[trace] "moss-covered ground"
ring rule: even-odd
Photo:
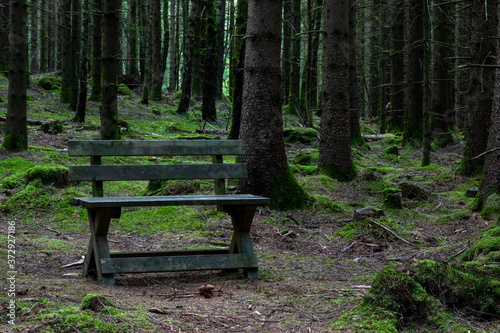
[[[420,167],[421,152],[402,145],[400,136],[394,135],[353,148],[352,157],[358,172],[352,182],[339,182],[317,172],[319,118],[315,118],[315,130],[302,128],[300,119],[284,112],[286,148],[290,171],[309,199],[302,209],[281,211],[267,207],[258,207],[251,234],[259,265],[260,279],[252,282],[245,280],[240,272],[192,272],[131,274],[116,276],[116,287],[108,287],[80,277],[81,265],[76,263],[86,254],[89,234],[87,212],[73,204],[73,197],[90,196],[91,184],[68,182],[68,166],[88,163],[88,159],[67,156],[67,140],[98,138],[100,104],[89,101],[85,124],[72,123],[73,115],[59,100],[57,80],[47,80],[55,86],[53,90],[43,88],[38,77],[28,98],[28,119],[42,122],[59,121],[63,126],[63,133],[46,134],[39,125],[29,125],[29,151],[21,153],[0,152],[0,243],[0,280],[0,332],[426,332],[500,332],[500,319],[498,313],[500,241],[499,223],[471,210],[474,199],[466,196],[467,189],[479,186],[480,179],[461,176],[456,170],[460,161],[463,138],[457,135],[456,143],[431,153],[431,166]],[[111,251],[139,251],[227,247],[231,241],[232,226],[227,216],[213,207],[124,208],[120,219],[112,221],[109,236]],[[218,122],[202,122],[199,99],[193,98],[192,109],[184,116],[175,113],[178,94],[166,95],[162,102],[140,103],[140,90],[118,97],[123,139],[140,140],[224,138],[230,125],[230,108],[226,102],[218,103]],[[200,181],[118,182],[105,185],[105,194],[118,196],[213,193],[213,182]],[[112,158],[116,163],[192,163],[192,159],[160,156],[154,161],[142,157]],[[6,116],[6,79],[0,77],[0,117]],[[208,283],[216,286],[213,298],[205,298],[199,294],[198,287]],[[15,293],[10,295],[9,270],[10,262],[16,270]],[[362,133],[373,134],[377,130],[369,120],[362,120]],[[377,214],[358,220],[354,218],[356,211],[364,208]],[[384,204],[384,192],[395,196],[400,205]],[[15,299],[15,321],[10,325],[10,302]],[[15,227],[15,245],[9,246],[9,233]],[[237,181],[230,181],[227,188],[234,191]],[[0,122],[0,142],[5,123]]]

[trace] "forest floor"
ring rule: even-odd
[[[463,148],[461,140],[432,154],[432,166],[420,168],[421,151],[399,146],[399,155],[382,154],[384,149],[397,143],[394,137],[369,143],[370,149],[356,147],[353,155],[360,172],[350,183],[337,182],[298,166],[293,168],[296,178],[313,199],[308,208],[294,211],[279,211],[266,208],[258,209],[251,233],[259,263],[260,280],[248,281],[238,272],[214,271],[118,275],[113,288],[80,277],[81,265],[65,268],[61,266],[78,261],[86,252],[89,233],[84,210],[67,204],[77,191],[89,192],[88,185],[74,184],[68,188],[47,186],[25,199],[12,200],[28,187],[25,183],[8,190],[0,186],[0,239],[6,243],[9,223],[15,226],[16,313],[15,326],[8,324],[9,304],[5,248],[1,251],[0,316],[0,332],[337,332],[358,332],[364,329],[332,326],[340,316],[355,309],[369,290],[374,276],[390,263],[411,263],[424,259],[444,261],[457,257],[475,241],[493,222],[484,220],[470,209],[473,199],[465,196],[467,188],[478,187],[479,179],[463,177],[456,172]],[[109,240],[113,250],[127,251],[178,248],[216,247],[229,241],[231,224],[228,218],[206,207],[172,209],[161,213],[186,219],[188,226],[159,228],[166,222],[155,216],[148,224],[135,209],[124,213],[124,223],[112,222]],[[90,102],[85,125],[72,123],[72,112],[57,101],[58,95],[35,86],[29,92],[28,119],[45,122],[51,119],[60,120],[65,128],[62,134],[47,134],[37,124],[29,127],[29,151],[21,153],[0,153],[0,184],[28,167],[53,163],[66,166],[77,162],[66,155],[67,140],[93,138],[98,134],[98,105]],[[200,124],[199,108],[194,108],[187,117],[175,115],[175,99],[170,95],[166,101],[141,106],[137,96],[120,97],[120,116],[127,124],[123,134],[126,139],[167,139],[175,136],[196,136],[196,128],[226,129],[228,108],[222,104],[220,123]],[[403,197],[403,209],[383,209],[382,190],[409,182],[429,194],[424,201]],[[382,208],[385,215],[380,221],[362,226],[350,238],[344,233],[352,223],[354,210],[368,207]],[[452,321],[470,332],[500,332],[500,323],[481,321],[455,313]],[[80,305],[87,294],[103,294],[113,306],[100,311],[82,310]],[[441,323],[439,327],[410,321],[400,325],[399,332],[454,332]],[[296,156],[315,152],[316,142],[302,144],[287,142],[287,155],[292,166]],[[208,298],[200,295],[198,288],[206,284],[215,286],[214,295]],[[286,115],[286,128],[297,128],[299,120]],[[6,79],[0,79],[0,95],[6,99]],[[119,190],[133,193],[144,189],[142,185]],[[0,102],[0,117],[6,116],[6,103]],[[374,134],[368,122],[362,124],[366,134]],[[0,141],[3,141],[3,123],[0,121]]]

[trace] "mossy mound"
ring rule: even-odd
[[[118,87],[118,94],[121,95],[130,96],[132,95],[132,91],[131,90],[127,85],[122,83]]]
[[[284,131],[285,142],[290,143],[303,143],[301,144],[313,143],[319,140],[319,133],[316,129],[307,127],[306,127],[292,129],[288,129]]]
[[[292,165],[290,165],[290,168],[293,174],[308,175],[314,175],[318,174],[318,167],[316,166],[293,165]]]
[[[63,123],[59,120],[49,120],[41,125],[41,130],[46,133],[56,135],[54,134],[59,134],[64,132],[64,127]]]
[[[492,228],[484,233],[481,239],[467,252],[465,254],[463,258],[468,261],[475,261],[480,263],[485,262],[500,262],[500,226],[497,224]]]
[[[38,85],[45,90],[52,91],[57,90],[61,88],[61,78],[58,77],[46,76],[41,78],[38,82]]]
[[[48,186],[64,187],[69,185],[69,176],[68,169],[63,166],[55,164],[48,164],[46,165],[38,165],[31,168],[27,170],[26,177],[28,183],[32,183],[36,180],[40,180],[43,185]]]
[[[295,156],[293,160],[293,164],[298,165],[309,166],[313,166],[317,165],[319,158],[319,153],[318,149],[303,149]]]
[[[402,198],[406,199],[415,200],[427,200],[429,197],[429,193],[417,185],[416,184],[408,183],[402,183],[401,185],[400,183],[401,194]]]
[[[415,271],[414,275],[415,281],[422,285],[428,293],[440,300],[441,304],[451,311],[458,311],[471,318],[476,318],[488,320],[500,318],[500,280],[491,277],[485,272],[472,266],[460,266],[456,264],[442,263],[429,260],[423,260],[414,266]]]
[[[201,184],[199,180],[153,180],[148,183],[146,191],[146,195],[183,195],[192,194],[198,192],[201,188]]]
[[[482,218],[489,220],[497,220],[500,216],[500,194],[498,193],[493,193],[488,196],[484,202],[482,207],[481,214]]]
[[[100,312],[104,307],[108,307],[112,306],[112,304],[111,300],[104,296],[100,294],[87,294],[82,300],[80,308],[83,310],[87,310],[87,309],[91,310],[95,312]]]
[[[392,145],[383,150],[383,154],[392,155],[399,155],[399,149],[397,145]]]
[[[344,239],[345,241],[350,242],[362,236],[365,242],[370,242],[383,238],[390,240],[390,239],[394,239],[394,235],[389,232],[388,229],[400,234],[404,234],[405,232],[404,228],[393,220],[389,220],[385,218],[382,218],[375,223],[374,219],[368,218],[353,222],[352,222],[344,226],[341,231],[335,233],[335,235]],[[386,230],[382,227],[388,228]]]
[[[400,189],[392,188],[386,188],[382,191],[383,197],[383,207],[389,209],[402,209],[401,191]]]

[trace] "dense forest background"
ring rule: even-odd
[[[420,321],[443,332],[465,328],[485,333],[498,327],[500,291],[493,275],[498,274],[500,195],[500,84],[499,73],[500,9],[496,1],[468,0],[337,0],[239,0],[144,0],[0,0],[0,71],[9,87],[0,87],[0,117],[3,141],[1,162],[31,149],[29,141],[40,133],[30,125],[30,113],[49,99],[71,117],[72,133],[99,119],[95,133],[100,139],[143,138],[126,130],[132,121],[151,120],[150,124],[133,123],[145,133],[156,127],[142,107],[151,106],[155,115],[175,114],[179,123],[194,115],[201,133],[244,141],[247,154],[240,160],[249,166],[248,179],[238,184],[241,190],[270,197],[272,213],[259,217],[271,224],[258,228],[263,240],[257,249],[283,253],[289,267],[295,266],[294,250],[307,257],[296,267],[322,271],[309,280],[329,279],[329,257],[353,256],[355,263],[371,246],[371,253],[397,251],[397,255],[379,260],[364,274],[382,273],[366,279],[375,286],[361,303],[343,303],[344,323],[324,317],[339,304],[315,298],[315,304],[330,304],[327,311],[304,312],[306,306],[289,310],[301,320],[299,324],[287,323],[287,329],[307,329],[309,324],[301,315],[329,321],[330,330],[347,330],[354,321],[372,332],[384,319],[391,331],[408,329],[407,322]],[[275,257],[263,255],[258,259],[272,267],[265,281],[290,297],[310,295],[294,271],[274,272],[281,263]],[[371,216],[363,225],[342,223],[354,201],[384,209],[387,217]],[[2,219],[10,219],[15,209],[11,204],[13,170],[5,166],[2,183]],[[336,218],[336,226],[345,234],[334,233],[329,224],[314,232],[305,229],[301,219],[307,220],[319,211]],[[429,311],[438,304],[419,293],[422,287],[457,317]],[[431,196],[444,188],[443,182],[461,188],[459,197]],[[270,284],[287,279],[282,276],[294,276],[286,292]],[[354,229],[365,235],[377,229],[375,240],[352,235]],[[412,221],[412,232],[391,223]],[[467,309],[467,300],[482,293],[473,309]],[[335,277],[340,281],[349,280],[350,286],[360,285],[352,276]],[[402,261],[406,266],[381,268],[392,261]],[[30,94],[44,90],[38,102],[30,101]],[[462,324],[471,318],[493,324]],[[316,285],[310,289],[328,295],[330,291]],[[348,241],[334,249],[335,236]],[[137,100],[137,104],[124,104],[124,95]],[[480,229],[488,230],[484,235],[464,236]],[[402,208],[417,215],[409,217],[398,212]],[[418,255],[404,255],[417,245]],[[415,182],[409,190],[402,178]],[[385,291],[390,289],[395,295],[388,301]],[[429,224],[434,220],[450,224],[438,226]],[[282,215],[294,208],[299,215]],[[377,304],[376,320],[369,315]],[[464,186],[475,185],[466,196]],[[316,265],[314,269],[303,263],[309,260]],[[384,184],[367,189],[373,181]],[[284,330],[277,324],[271,328],[277,332]],[[147,243],[152,235],[136,241]],[[430,247],[439,254],[425,253]],[[396,207],[385,201],[396,199]],[[390,245],[379,245],[382,237]],[[427,281],[440,281],[438,287]],[[290,146],[291,136],[298,140]],[[118,229],[123,235],[131,230]]]

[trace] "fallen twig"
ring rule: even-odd
[[[400,240],[409,245],[413,247],[419,247],[406,240],[397,234],[392,230],[385,226],[377,222],[372,219],[369,219],[369,221],[385,230]]]

